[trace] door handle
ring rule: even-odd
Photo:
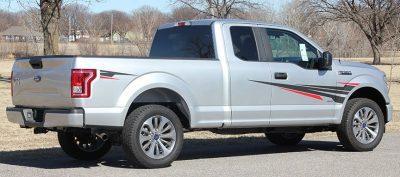
[[[288,77],[287,73],[279,72],[278,72],[274,74],[275,78],[275,79],[286,80]]]

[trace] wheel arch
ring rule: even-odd
[[[133,101],[129,107],[127,114],[128,114],[137,108],[144,105],[154,104],[166,106],[176,113],[178,117],[179,117],[184,128],[189,129],[190,129],[190,111],[188,106],[186,102],[183,97],[176,92],[170,89],[166,88],[159,87],[157,88],[153,88],[145,91],[136,97]]]
[[[124,115],[123,119],[126,119],[126,116],[135,108],[142,105],[151,104],[156,104],[166,106],[172,109],[177,113],[181,119],[184,128],[190,128],[191,120],[194,115],[193,106],[195,103],[194,97],[191,93],[188,84],[180,78],[174,75],[167,73],[159,72],[154,73],[150,73],[140,76],[132,81],[125,89],[121,95],[118,101],[118,106],[124,107]]]
[[[366,87],[361,87],[357,89],[351,93],[348,99],[349,100],[356,98],[366,98],[374,101],[378,104],[382,111],[384,115],[386,124],[388,121],[388,111],[386,105],[387,101],[388,102],[382,93],[377,89],[373,87],[369,86],[364,86]]]

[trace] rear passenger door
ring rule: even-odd
[[[334,119],[334,104],[339,101],[335,96],[335,91],[329,88],[336,86],[336,74],[331,70],[322,70],[318,69],[318,60],[323,54],[306,40],[295,33],[287,30],[282,29],[264,28],[264,35],[268,39],[264,46],[269,52],[272,58],[269,62],[271,70],[271,76],[270,81],[263,83],[267,85],[272,86],[271,90],[272,94],[271,98],[271,118],[270,120],[271,126],[294,125],[313,125],[331,123]]]
[[[269,126],[270,106],[271,86],[256,83],[254,80],[267,80],[271,77],[268,64],[265,59],[265,50],[259,47],[261,43],[257,37],[260,32],[258,29],[250,26],[243,25],[236,26],[226,25],[224,31],[226,31],[224,38],[225,40],[227,57],[229,62],[230,78],[230,99],[232,112],[231,127]]]

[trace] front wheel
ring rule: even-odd
[[[105,141],[94,135],[82,133],[64,132],[58,132],[58,140],[61,147],[65,153],[71,157],[80,160],[96,160],[104,156],[108,152],[109,152],[113,144],[109,140]]]
[[[284,146],[291,146],[296,145],[302,140],[305,135],[305,133],[266,133],[266,136],[269,141],[277,145]]]
[[[381,109],[377,103],[369,99],[363,98],[356,98],[348,101],[348,102],[345,108],[341,124],[337,131],[337,135],[339,140],[346,150],[347,149],[353,151],[370,151],[377,147],[381,140],[384,132],[384,116]]]

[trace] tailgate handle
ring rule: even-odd
[[[43,68],[42,59],[40,58],[32,58],[34,59],[30,59],[29,62],[32,68],[35,69],[41,69]]]

